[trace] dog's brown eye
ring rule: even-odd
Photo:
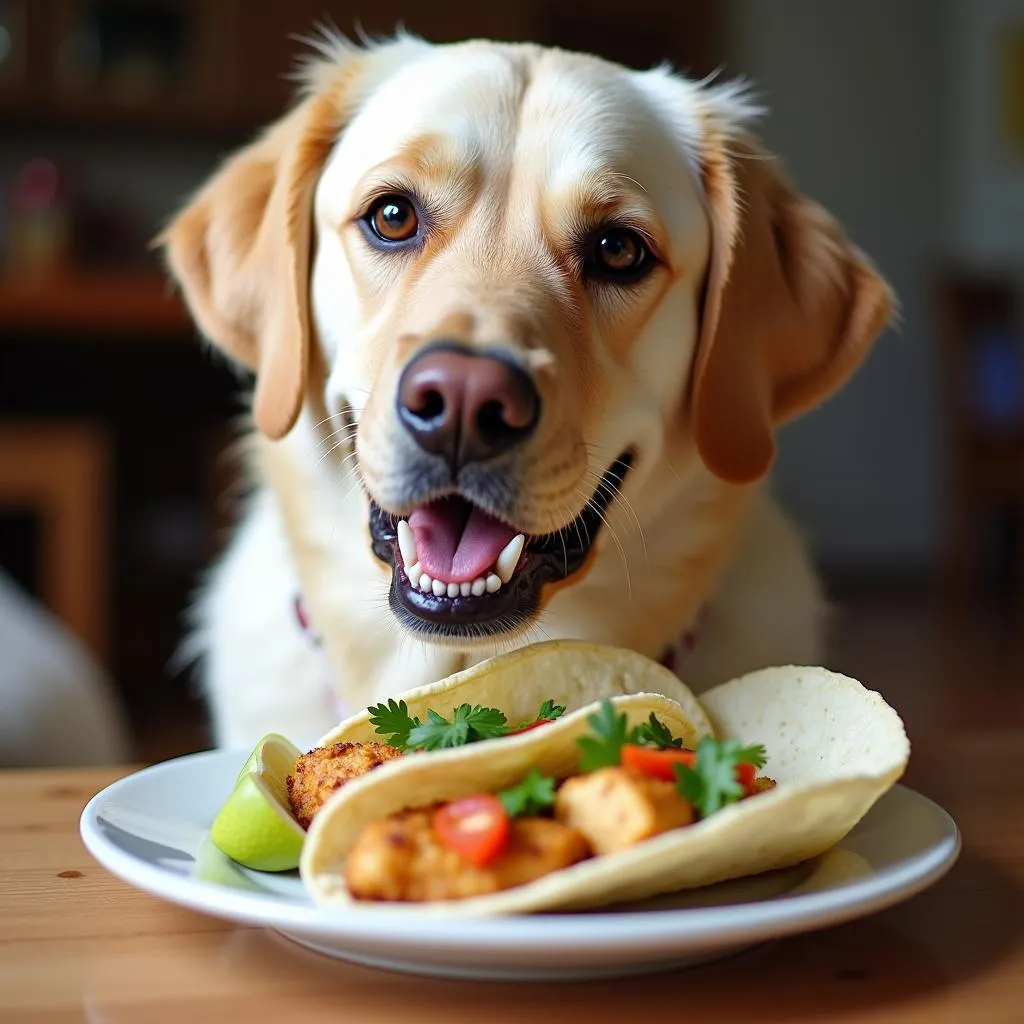
[[[628,276],[637,275],[648,259],[648,250],[642,238],[635,232],[622,228],[603,230],[596,235],[590,255],[588,271],[599,276]]]
[[[383,241],[392,242],[408,241],[418,232],[419,223],[415,208],[409,200],[399,196],[389,196],[378,201],[370,211],[369,224],[375,235]]]

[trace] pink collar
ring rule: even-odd
[[[678,675],[682,667],[692,653],[696,646],[708,616],[708,608],[705,604],[699,609],[690,627],[682,633],[678,639],[667,647],[660,660],[661,664]]]

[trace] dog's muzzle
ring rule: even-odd
[[[541,413],[541,397],[530,375],[504,355],[441,342],[425,349],[408,364],[400,378],[396,396],[398,419],[421,453],[422,465],[409,476],[432,480],[428,491],[407,516],[397,517],[371,501],[370,524],[374,554],[393,567],[389,605],[404,626],[429,638],[474,641],[518,631],[535,617],[541,606],[543,588],[578,573],[586,563],[608,507],[621,486],[633,458],[625,452],[609,468],[581,514],[554,534],[529,535],[519,530],[501,508],[514,505],[515,480],[509,468],[517,449],[534,435]],[[436,482],[443,477],[448,483],[438,489]]]

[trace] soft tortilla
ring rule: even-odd
[[[400,694],[412,715],[424,719],[429,708],[447,717],[461,703],[499,708],[510,723],[533,721],[542,702],[550,698],[570,712],[606,698],[635,693],[661,693],[677,703],[701,736],[712,728],[698,700],[673,672],[663,666],[629,650],[573,640],[558,640],[538,643],[494,657],[444,679]],[[370,722],[371,712],[364,710],[342,722],[318,741],[318,747],[343,742],[381,741]]]
[[[576,739],[587,731],[586,719],[596,705],[566,716],[558,723],[481,750],[472,747],[389,763],[340,789],[316,817],[304,848],[299,871],[314,901],[326,907],[409,913],[478,916],[590,908],[645,898],[790,866],[822,854],[842,839],[904,772],[911,751],[901,719],[881,697],[850,678],[818,668],[785,667],[756,672],[713,689],[702,697],[718,736],[764,743],[769,754],[764,773],[778,780],[777,788],[722,810],[696,825],[666,833],[621,852],[591,859],[518,888],[464,900],[427,903],[366,903],[350,898],[344,880],[345,858],[365,824],[400,810],[515,784],[534,765],[546,773],[564,776],[576,767]],[[686,725],[688,717],[667,698],[638,695],[612,699],[634,724],[654,711],[674,730]]]

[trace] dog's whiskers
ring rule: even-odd
[[[353,450],[347,454],[337,462],[335,469],[344,471],[343,475],[347,475],[355,470],[355,465],[354,461],[357,456],[357,452]],[[352,463],[351,466],[347,464]]]
[[[350,437],[354,437],[358,431],[358,425],[350,424],[345,424],[326,434],[318,441],[318,445],[323,445],[342,434],[346,433]]]
[[[337,418],[347,417],[344,409],[330,414],[313,425],[311,428],[315,430]]]
[[[310,472],[315,472],[330,455],[340,447],[348,445],[355,437],[355,433],[335,441],[327,449],[311,468]]]
[[[347,503],[356,491],[360,491],[368,495],[368,489],[357,461],[353,463],[347,470],[347,474],[351,479],[351,483],[339,503],[339,507]]]
[[[640,541],[646,567],[650,568],[650,563],[645,535],[639,518],[634,508],[622,491],[619,484],[603,477],[597,481],[596,490],[608,496],[607,510],[611,510],[618,502],[626,510],[636,526],[636,531]]]
[[[592,497],[585,497],[585,506],[590,508],[598,517],[604,525],[617,548],[622,561],[627,585],[627,596],[631,599],[632,595],[631,584],[631,578],[627,555],[622,543],[609,520],[599,506],[594,501]],[[577,489],[580,496],[584,498],[584,492]]]
[[[352,481],[336,505],[334,517],[332,524],[330,539],[333,545],[338,519],[343,509],[355,493],[361,490],[366,493],[366,488],[357,462],[353,462],[346,472],[347,476],[351,477]]]
[[[358,425],[346,422],[332,430],[325,432],[319,432],[316,438],[316,447],[321,449],[340,439],[343,441],[348,441],[355,437],[358,431]]]
[[[555,527],[562,545],[563,553],[564,574],[568,576],[568,561],[567,548],[565,538],[565,529]],[[564,516],[569,516],[569,510],[562,506],[561,510]],[[555,522],[555,517],[552,513],[551,519]],[[577,534],[579,533],[578,520],[577,522]],[[582,546],[582,540],[580,537],[580,542]]]

